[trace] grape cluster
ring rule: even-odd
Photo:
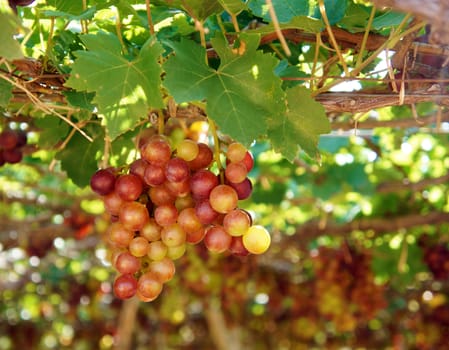
[[[26,145],[27,141],[27,135],[25,131],[19,130],[4,129],[0,134],[0,167],[6,163],[14,164],[18,163],[22,160],[23,156],[23,152],[22,148]]]
[[[418,243],[423,251],[423,260],[430,270],[434,276],[435,280],[447,280],[449,277],[449,249],[447,244],[438,242],[433,242],[427,234],[425,234],[419,237]]]
[[[317,254],[313,257],[314,269],[317,278],[315,287],[315,291],[318,308],[320,314],[330,318],[334,322],[335,326],[338,331],[353,331],[359,322],[367,321],[373,318],[378,310],[385,308],[386,304],[384,296],[384,286],[374,283],[374,275],[370,268],[371,258],[366,252],[358,252],[354,248],[344,245],[339,249],[335,249],[324,247],[320,247]]]
[[[271,240],[268,231],[260,225],[253,225],[251,216],[245,210],[238,208],[238,201],[248,198],[253,190],[247,173],[252,169],[254,163],[252,155],[242,144],[235,142],[229,144],[224,154],[226,158],[226,169],[220,169],[221,162],[207,144],[185,138],[172,147],[169,139],[162,135],[153,135],[140,146],[140,158],[121,170],[111,168],[98,170],[92,177],[90,182],[92,190],[102,196],[106,210],[111,216],[111,224],[107,233],[108,239],[115,251],[114,265],[120,274],[114,284],[114,292],[118,298],[125,299],[137,295],[141,301],[152,301],[161,293],[163,285],[173,277],[175,270],[173,261],[184,255],[186,244],[196,244],[203,241],[209,251],[217,253],[229,252],[236,255],[261,254],[267,250]]]

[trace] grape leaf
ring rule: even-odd
[[[283,154],[288,160],[293,161],[297,154],[299,145],[310,157],[315,158],[318,156],[318,147],[319,135],[330,131],[330,125],[325,113],[323,106],[314,100],[310,95],[309,90],[301,86],[296,86],[286,91],[286,97],[287,109],[286,113],[280,113],[274,118],[270,120],[268,136],[271,141],[273,148]]]
[[[35,125],[41,129],[38,143],[39,147],[43,149],[55,147],[56,144],[64,140],[69,130],[68,124],[60,119],[52,116],[46,116],[42,118],[35,118]]]
[[[156,1],[156,3],[167,4],[172,7],[185,10],[189,15],[201,21],[205,19],[213,14],[217,14],[223,10],[218,0],[169,0],[167,1]]]
[[[218,0],[222,7],[229,13],[236,15],[243,11],[247,9],[247,6],[243,1],[239,0]]]
[[[309,15],[309,0],[272,0],[273,7],[276,13],[277,18],[280,23],[289,22],[293,17],[302,15],[305,16]],[[271,22],[271,17],[268,11],[268,7],[265,0],[249,0],[248,6],[251,10],[256,16],[261,17],[266,21]]]
[[[9,60],[19,59],[23,57],[23,53],[19,42],[14,39],[14,35],[15,35],[21,30],[21,25],[17,17],[13,14],[11,10],[7,4],[0,4],[0,56]]]
[[[322,31],[324,27],[324,23],[321,20],[305,16],[294,16],[289,22],[285,23],[280,23],[280,29],[296,29],[303,30],[309,33],[318,33]],[[268,25],[262,26],[256,29],[248,31],[249,33],[266,34],[271,33],[275,31],[274,25],[270,22]]]
[[[210,41],[221,59],[220,65],[217,70],[209,67],[205,61],[205,50],[197,44],[189,41],[173,42],[172,46],[176,54],[163,65],[166,72],[164,84],[177,102],[183,102],[207,100],[206,110],[210,118],[216,122],[222,132],[243,143],[248,144],[261,135],[265,134],[267,129],[266,119],[272,116],[277,109],[282,114],[283,105],[281,102],[284,94],[281,88],[281,80],[274,73],[274,68],[278,62],[273,56],[256,51],[259,41],[259,36],[241,35],[240,40],[240,46],[236,48],[230,48],[224,36],[220,35]]]
[[[73,182],[80,187],[84,187],[88,185],[92,174],[98,169],[95,155],[103,150],[104,145],[103,141],[103,137],[96,137],[93,142],[90,142],[84,137],[80,133],[76,132],[62,151],[57,154],[57,158],[61,160],[61,166],[62,168]]]
[[[12,89],[13,91],[13,86],[8,82],[2,79],[0,79],[0,107],[5,107],[8,105],[9,101],[13,96]]]
[[[111,138],[114,139],[124,132],[135,127],[139,120],[147,115],[148,108],[159,108],[163,107],[162,95],[160,90],[161,70],[158,60],[162,52],[162,47],[154,38],[150,38],[143,46],[138,56],[133,60],[128,60],[121,52],[121,46],[117,37],[109,33],[99,32],[95,34],[87,34],[80,37],[89,51],[75,51],[77,58],[74,64],[70,78],[66,81],[66,85],[79,91],[96,92],[92,102],[98,105],[98,113],[102,117]]]
[[[348,0],[324,0],[325,12],[330,24],[333,25],[337,23],[344,17],[348,4]],[[315,8],[314,18],[321,18],[321,14],[318,4]]]

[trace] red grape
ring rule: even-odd
[[[218,177],[212,172],[208,170],[203,169],[198,171],[190,178],[190,185],[192,196],[196,199],[203,199],[208,198],[212,190],[219,184]]]
[[[180,158],[175,158],[177,157],[170,159],[167,163],[165,170],[165,174],[168,181],[173,182],[179,182],[188,179],[190,172],[190,170],[187,162]]]
[[[116,180],[115,185],[115,190],[122,199],[126,201],[134,201],[138,199],[141,194],[143,190],[143,183],[141,179],[137,176],[133,174],[127,174],[119,176]]]
[[[211,226],[206,230],[206,234],[204,238],[204,242],[206,246],[209,251],[217,253],[221,253],[229,249],[233,237],[229,235],[222,226]]]
[[[91,189],[95,192],[100,195],[107,195],[113,192],[114,190],[116,178],[114,174],[110,170],[106,169],[100,169],[91,177],[90,182]]]
[[[212,190],[209,197],[210,203],[213,209],[218,212],[223,214],[227,213],[236,208],[238,201],[238,196],[236,192],[233,188],[228,185],[219,185]]]
[[[156,299],[162,291],[162,282],[155,278],[153,274],[149,272],[141,275],[137,283],[137,288],[139,292],[143,297],[148,298],[148,302],[149,301]]]
[[[115,294],[118,298],[122,299],[126,299],[130,298],[135,295],[135,294],[137,290],[137,282],[135,278],[130,274],[124,274],[122,275],[121,275],[115,280],[113,288]]]
[[[171,225],[163,228],[161,234],[161,239],[164,244],[168,247],[178,246],[186,242],[186,234],[179,224],[175,223]]]
[[[119,219],[122,224],[127,228],[133,231],[140,231],[149,220],[149,214],[146,206],[138,202],[125,202],[121,207],[119,211]]]
[[[119,272],[123,274],[133,274],[137,272],[141,267],[141,264],[139,259],[135,256],[126,251],[119,254],[117,258],[114,265]]]
[[[143,159],[150,163],[155,164],[164,165],[170,160],[171,156],[171,148],[168,142],[160,137],[153,137],[146,143],[141,147],[140,152]]]
[[[199,143],[198,146],[198,154],[196,158],[189,162],[189,167],[193,170],[197,170],[209,167],[213,159],[213,153],[209,146],[203,143]]]

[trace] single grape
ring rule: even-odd
[[[155,218],[150,218],[142,228],[140,231],[140,235],[145,238],[150,242],[156,241],[160,240],[162,227],[153,219]]]
[[[208,199],[206,199],[199,201],[195,206],[195,212],[198,218],[203,225],[206,225],[211,224],[218,218],[219,214],[218,212],[213,209]]]
[[[206,229],[204,226],[197,231],[192,233],[187,233],[186,236],[186,242],[192,244],[197,244],[203,240],[206,233]]]
[[[177,157],[178,157],[188,162],[193,160],[197,157],[199,152],[199,148],[198,144],[194,141],[189,139],[183,139],[177,146]]]
[[[162,185],[150,188],[149,193],[150,198],[153,204],[157,206],[175,203],[176,197],[168,188],[165,184],[162,184]]]
[[[15,149],[17,145],[19,140],[18,135],[15,131],[11,130],[3,130],[0,134],[0,148],[1,148],[5,150],[10,150]]]
[[[159,240],[160,241],[155,241],[150,243],[149,245],[149,249],[147,255],[151,260],[153,260],[157,261],[163,259],[167,254],[168,248],[163,242]]]
[[[212,162],[213,158],[213,153],[209,146],[203,143],[199,143],[198,146],[198,154],[195,159],[192,160],[188,162],[190,169],[195,170],[203,169],[209,167]]]
[[[163,287],[161,282],[156,278],[155,278],[153,274],[148,272],[141,275],[137,283],[137,289],[142,296],[146,298],[150,301],[157,298],[161,292]]]
[[[194,233],[201,229],[203,225],[197,216],[194,208],[190,207],[192,208],[187,208],[182,210],[179,214],[177,220],[182,229],[188,234],[190,233]]]
[[[141,267],[141,264],[139,259],[135,256],[131,254],[127,251],[120,253],[115,261],[114,265],[117,270],[122,274],[133,274],[137,272]]]
[[[132,239],[129,244],[129,250],[132,255],[138,257],[142,257],[148,254],[149,248],[149,241],[145,238],[141,236],[139,236]]]
[[[223,221],[223,225],[226,231],[232,236],[241,236],[245,234],[248,230],[251,225],[251,219],[246,211],[239,209],[235,209],[225,215]]]
[[[150,163],[155,164],[164,165],[170,160],[171,156],[171,149],[170,145],[167,140],[164,139],[160,137],[153,137],[146,143],[141,147],[140,152],[143,159]]]
[[[118,194],[118,193],[114,191],[114,192],[110,193],[103,197],[103,200],[106,211],[110,214],[114,216],[118,216],[121,207],[125,202]]]
[[[249,255],[249,252],[245,247],[243,243],[243,236],[234,236],[233,238],[232,236],[232,241],[230,246],[229,248],[229,252],[237,256],[245,256]]]
[[[246,167],[248,172],[249,172],[253,169],[254,163],[254,159],[251,153],[252,152],[247,151],[244,160],[243,158],[243,163],[244,163]]]
[[[228,181],[232,183],[239,183],[245,180],[247,176],[248,172],[246,166],[243,162],[238,162],[236,163],[229,163],[226,167],[225,172],[225,176]]]
[[[148,164],[144,172],[143,179],[146,184],[154,187],[162,184],[166,181],[165,171],[164,167],[157,164]]]
[[[92,176],[90,180],[90,186],[92,190],[96,193],[100,195],[108,195],[114,191],[116,178],[114,174],[111,170],[107,169],[101,169],[97,171]]]
[[[138,199],[141,194],[143,190],[143,183],[141,179],[137,176],[133,174],[127,174],[119,176],[116,180],[115,185],[115,190],[122,199],[126,201],[134,201]]]
[[[194,207],[195,206],[195,202],[190,194],[187,195],[182,197],[180,197],[176,198],[175,203],[175,205],[179,212],[186,208]]]
[[[169,160],[166,165],[165,171],[165,175],[168,181],[173,182],[178,182],[183,181],[189,178],[190,172],[190,170],[187,162],[185,160],[176,157]]]
[[[145,205],[138,202],[126,202],[120,207],[119,214],[119,221],[128,229],[134,231],[140,231],[149,220],[149,214],[147,209]]]
[[[229,249],[232,240],[232,236],[230,236],[222,226],[213,226],[209,227],[206,231],[206,236],[205,234],[204,241],[205,245],[209,251],[217,253],[221,253]]]
[[[125,228],[123,224],[119,222],[113,222],[109,227],[107,231],[107,234],[110,242],[117,247],[119,247],[126,248],[134,237],[134,232],[126,228]]]
[[[23,154],[21,150],[16,148],[12,149],[3,149],[2,152],[1,150],[3,159],[6,163],[15,164],[19,163],[22,159],[23,158]]]
[[[171,259],[172,260],[176,260],[184,256],[186,249],[186,245],[185,243],[181,244],[182,245],[172,247],[168,247],[167,254],[167,258]]]
[[[269,247],[271,242],[271,238],[269,233],[263,226],[257,225],[252,225],[248,230],[243,236],[243,245],[250,253],[255,254],[261,254],[265,252]]]
[[[249,178],[246,178],[246,179],[239,183],[235,183],[227,182],[227,184],[233,188],[236,192],[239,200],[243,200],[248,198],[251,196],[252,190],[252,184]]]
[[[165,182],[165,184],[167,188],[174,196],[179,197],[184,197],[190,194],[190,182],[188,178],[187,179],[177,182],[171,182],[169,181]]]
[[[137,288],[137,282],[135,278],[130,274],[122,274],[115,280],[113,288],[115,294],[118,298],[122,299],[126,299],[130,298],[136,294]]]
[[[209,198],[209,196],[212,190],[217,187],[219,183],[218,178],[214,173],[208,170],[202,169],[194,173],[190,180],[190,186],[192,195],[196,200],[201,199]]]
[[[158,261],[154,261],[149,264],[148,269],[148,274],[162,283],[166,283],[172,279],[175,273],[175,266],[172,260],[166,257]]]
[[[170,225],[163,228],[161,234],[161,239],[164,244],[168,247],[178,246],[186,242],[186,234],[179,224],[175,223]]]
[[[175,223],[177,220],[178,216],[178,212],[174,204],[166,204],[157,207],[154,212],[154,216],[156,223],[163,227],[168,226]]]
[[[226,154],[226,158],[232,163],[242,162],[245,157],[247,151],[246,147],[241,144],[242,143],[234,142],[229,145]]]
[[[210,203],[213,209],[218,212],[225,214],[237,207],[238,200],[238,196],[236,192],[233,188],[228,185],[219,185],[214,188],[211,192],[209,197]]]

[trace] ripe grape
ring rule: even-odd
[[[195,159],[198,155],[199,151],[199,147],[198,145],[195,141],[188,139],[183,139],[177,146],[177,156],[182,159],[186,161],[191,161]]]
[[[109,240],[113,244],[118,247],[126,248],[134,237],[134,232],[126,228],[125,228],[123,224],[119,222],[115,222],[110,225],[110,226],[107,231]]]
[[[243,243],[243,236],[234,236],[233,235],[231,244],[229,248],[229,252],[237,256],[245,256],[249,255],[249,252],[245,247]]]
[[[148,269],[148,273],[162,283],[166,283],[172,279],[175,273],[175,266],[172,260],[166,257],[158,261],[154,261],[150,263]]]
[[[149,193],[150,198],[153,204],[157,206],[175,203],[176,197],[168,188],[165,184],[163,184],[155,187],[151,187]]]
[[[113,288],[115,294],[118,298],[122,299],[126,299],[130,298],[136,294],[137,288],[137,282],[135,278],[130,274],[122,274],[115,280]]]
[[[143,179],[146,184],[150,186],[156,186],[160,185],[164,183],[166,179],[165,173],[165,169],[161,166],[157,164],[148,164],[144,171]]]
[[[0,148],[4,149],[5,150],[10,150],[15,149],[18,143],[18,136],[16,132],[12,130],[3,130],[0,134]]]
[[[203,225],[206,225],[211,224],[218,218],[219,214],[218,212],[213,209],[208,199],[204,199],[206,200],[199,201],[195,206],[195,212],[198,218]]]
[[[230,182],[226,183],[233,188],[236,192],[238,196],[238,200],[243,200],[249,198],[252,192],[252,184],[249,178],[246,178],[246,179],[239,183],[234,183]]]
[[[187,234],[196,232],[202,228],[203,226],[201,222],[197,216],[195,212],[195,208],[190,207],[190,208],[183,209],[179,214],[178,217],[178,222],[181,227]]]
[[[223,221],[223,225],[226,231],[232,236],[241,236],[245,234],[248,230],[251,225],[251,219],[246,211],[239,209],[235,209],[225,215]]]
[[[113,192],[114,190],[116,178],[112,171],[108,169],[99,169],[91,178],[90,183],[91,189],[95,192],[100,195],[107,195]]]
[[[168,226],[175,223],[177,220],[178,216],[178,212],[174,204],[166,204],[157,207],[154,212],[154,217],[157,224],[164,227],[164,226]]]
[[[146,206],[138,202],[126,202],[120,207],[119,214],[119,220],[127,229],[134,231],[140,231],[149,220],[149,214]]]
[[[3,149],[2,151],[2,155],[3,159],[6,163],[15,164],[19,163],[22,160],[23,156],[22,151],[19,149],[16,148],[12,149]]]
[[[229,163],[226,168],[225,171],[225,176],[228,181],[232,183],[239,183],[245,180],[248,172],[246,166],[243,162],[239,162],[235,163]]]
[[[144,175],[146,168],[148,165],[148,164],[145,160],[140,158],[141,159],[137,159],[131,163],[129,170],[129,173],[137,176],[142,180],[144,180]]]
[[[212,162],[213,158],[213,153],[209,146],[203,143],[199,143],[198,146],[198,153],[197,157],[189,162],[189,167],[193,170],[197,170],[209,167],[209,166]]]
[[[213,209],[217,212],[225,214],[236,208],[238,200],[238,196],[236,192],[233,188],[228,185],[219,185],[214,188],[211,192],[209,197],[210,203]]]
[[[153,274],[148,272],[142,275],[141,275],[137,283],[137,288],[139,292],[142,296],[146,298],[150,301],[156,299],[162,291],[162,282],[155,278]]]
[[[110,193],[104,197],[103,196],[103,200],[105,207],[106,211],[110,214],[114,216],[118,216],[121,207],[125,202],[118,194],[118,193],[114,191],[114,192]]]
[[[190,182],[188,178],[187,179],[177,182],[172,182],[168,181],[164,184],[170,192],[176,197],[183,197],[187,196],[190,192]]]
[[[222,226],[212,226],[207,229],[206,234],[204,238],[204,242],[208,250],[212,252],[218,253],[222,253],[229,249],[232,241],[232,236],[230,236]]]
[[[172,260],[176,260],[180,258],[185,254],[186,248],[186,244],[184,243],[178,246],[168,247],[167,253],[167,257]]]
[[[159,137],[153,137],[146,143],[141,147],[140,152],[143,159],[150,163],[155,164],[164,165],[170,160],[171,156],[171,147],[167,141]]]
[[[137,257],[141,257],[146,256],[149,250],[149,241],[143,237],[139,236],[132,239],[129,244],[129,250],[132,255]]]
[[[245,156],[243,160],[243,164],[244,163],[246,167],[248,172],[249,172],[253,169],[254,163],[254,159],[251,153],[252,152],[247,151]]]
[[[219,181],[216,175],[212,172],[208,170],[203,169],[198,171],[191,177],[190,182],[190,186],[192,195],[196,200],[201,199],[209,198],[211,191],[219,185]]]
[[[168,247],[171,247],[178,246],[186,242],[186,234],[179,224],[175,223],[170,225],[163,228],[161,234],[161,239],[164,244]]]
[[[141,179],[137,176],[133,174],[125,174],[120,176],[116,179],[115,186],[115,190],[122,199],[126,201],[134,201],[138,199],[142,192],[143,188],[143,183]]]
[[[269,233],[263,226],[257,225],[252,225],[248,230],[243,236],[243,245],[250,253],[255,254],[261,254],[265,252],[269,247],[271,242],[271,238]]]
[[[246,147],[242,145],[243,144],[236,142],[232,142],[228,147],[228,149],[226,153],[226,156],[229,161],[233,163],[241,162],[245,157],[247,151]]]
[[[114,265],[118,271],[122,274],[133,274],[137,272],[141,267],[141,264],[139,259],[135,256],[126,251],[121,253],[120,253],[115,261]]]
[[[163,242],[159,240],[160,241],[155,241],[150,243],[147,255],[151,260],[160,260],[164,258],[167,254],[168,248]]]
[[[140,231],[140,235],[145,238],[150,242],[156,241],[160,240],[161,235],[161,231],[162,229],[160,225],[155,222],[154,218],[150,218],[142,228]]]
[[[165,175],[168,181],[173,182],[179,182],[188,179],[190,172],[189,166],[187,162],[183,159],[179,158],[171,158],[167,163],[165,170]]]
[[[205,227],[203,227],[198,230],[198,231],[186,234],[186,242],[192,244],[196,244],[202,241],[203,240],[206,233],[206,231]]]

